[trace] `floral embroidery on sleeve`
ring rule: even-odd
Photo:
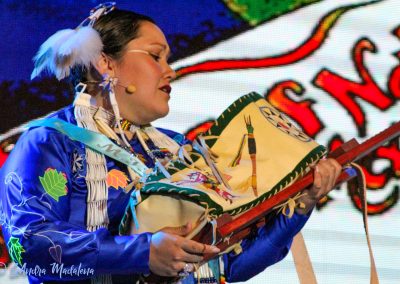
[[[81,153],[80,154],[76,148],[73,153],[72,168],[72,173],[74,174],[78,174],[82,172],[83,168],[84,158],[84,154]]]
[[[52,198],[58,202],[59,201],[59,197],[67,195],[67,187],[66,185],[67,181],[65,173],[59,172],[55,169],[49,168],[45,171],[43,177],[39,176],[40,181],[42,185],[45,190]]]
[[[14,237],[10,237],[10,238],[7,244],[8,249],[10,256],[14,262],[19,263],[17,264],[21,265],[22,258],[21,254],[26,251],[25,250],[21,244],[19,238]]]
[[[108,172],[106,182],[108,187],[112,187],[118,190],[120,188],[118,187],[124,188],[127,186],[128,182],[128,178],[125,173],[122,172],[118,170],[112,169],[112,170]]]

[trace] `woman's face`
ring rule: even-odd
[[[170,53],[170,49],[163,33],[157,26],[152,23],[146,21],[141,23],[139,30],[138,37],[128,43],[123,56],[115,65],[114,75],[118,80],[118,84],[115,89],[116,97],[122,117],[139,125],[147,124],[168,114],[169,110],[168,102],[170,98],[170,81],[176,77],[175,72],[172,70],[167,61]],[[128,94],[125,87],[129,85],[134,85],[137,90],[132,94]],[[148,54],[141,52],[129,52],[129,50],[140,50],[148,52]]]

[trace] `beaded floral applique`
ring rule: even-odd
[[[66,185],[67,181],[65,173],[59,172],[56,169],[48,168],[45,172],[43,176],[39,176],[40,181],[47,194],[49,194],[52,198],[58,202],[59,201],[59,197],[67,195],[67,187]]]
[[[114,169],[112,169],[112,170],[108,172],[106,182],[108,187],[112,187],[118,190],[120,188],[118,187],[125,188],[128,184],[128,178],[124,172]]]
[[[14,262],[19,263],[17,264],[22,265],[22,258],[21,254],[26,251],[25,250],[21,244],[19,238],[14,237],[10,237],[10,238],[7,244],[8,249],[10,256]]]

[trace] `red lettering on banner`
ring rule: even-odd
[[[373,202],[375,203],[368,202],[367,207],[367,211],[368,215],[377,215],[381,214],[385,212],[396,205],[399,199],[399,187],[395,186],[393,190],[390,194],[390,195],[386,197],[384,201],[380,202]],[[359,196],[355,192],[355,186],[351,187],[352,183],[349,183],[349,193],[351,200],[355,206],[359,211],[362,211],[361,201]]]
[[[265,94],[265,98],[276,108],[287,115],[297,123],[309,137],[314,137],[325,127],[312,108],[312,104],[316,102],[310,99],[299,101],[295,101],[288,96],[286,92],[291,91],[298,96],[302,96],[304,92],[303,86],[299,83],[291,80],[286,80],[288,81],[283,81],[276,84]]]
[[[397,139],[397,143],[393,141],[387,146],[385,146],[381,147],[376,150],[377,156],[379,158],[384,158],[388,159],[391,163],[392,169],[392,174],[397,175],[395,176],[400,177],[400,156],[399,143]]]
[[[328,146],[327,146],[329,150],[329,151],[333,151],[334,150],[343,144],[344,142],[340,135],[336,134],[338,135],[333,136],[329,142],[328,141]]]
[[[359,103],[356,102],[355,97],[361,98],[381,110],[385,110],[394,104],[394,100],[385,94],[376,83],[369,72],[364,63],[364,55],[365,51],[375,52],[376,50],[375,46],[369,39],[363,38],[357,42],[353,50],[353,58],[357,72],[361,78],[361,82],[354,82],[339,75],[330,70],[324,69],[317,74],[313,82],[318,87],[322,89],[328,93],[342,105],[349,113],[353,119],[358,130],[360,136],[363,137],[366,135],[366,116]]]
[[[227,70],[233,70],[253,68],[268,68],[289,65],[304,59],[312,55],[315,51],[319,49],[328,37],[330,31],[334,26],[340,17],[347,11],[373,3],[369,3],[351,4],[349,5],[340,7],[329,12],[318,22],[309,38],[304,41],[301,45],[287,52],[280,55],[248,59],[225,59],[209,60],[177,69],[176,72],[178,79],[191,74]]]
[[[393,69],[390,75],[390,77],[388,83],[388,87],[392,95],[396,98],[400,98],[400,65],[399,65]],[[396,37],[400,39],[400,25],[399,27],[395,28],[393,32],[393,33]],[[398,51],[395,55],[399,60],[400,58],[400,51]]]
[[[382,189],[387,184],[388,180],[388,175],[385,173],[376,174],[372,173],[365,167],[360,165],[364,173],[366,180],[366,186],[369,187],[367,188],[372,190],[375,189]]]

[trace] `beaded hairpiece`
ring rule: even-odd
[[[59,81],[70,74],[70,70],[74,67],[80,65],[88,68],[92,64],[94,64],[101,54],[103,46],[100,36],[92,27],[97,19],[115,9],[115,2],[106,2],[97,6],[90,11],[90,16],[85,19],[76,29],[66,29],[58,31],[47,39],[41,46],[38,52],[34,58],[34,69],[31,75],[31,79],[35,78],[45,71],[56,76]]]

